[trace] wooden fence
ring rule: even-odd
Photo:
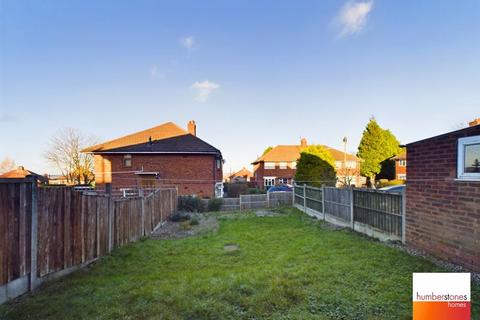
[[[68,273],[109,253],[112,249],[137,240],[150,232],[176,210],[177,202],[177,189],[164,189],[156,190],[148,195],[127,199],[115,199],[109,195],[75,191],[69,187],[47,188],[37,187],[32,181],[20,180],[12,182],[6,183],[0,182],[0,303],[33,289],[45,280]]]
[[[296,185],[294,189],[294,205],[308,214],[328,221],[341,226],[348,227],[356,231],[384,240],[400,240],[405,243],[405,193],[391,192],[367,189],[323,187],[319,188],[303,185]]]
[[[260,208],[273,207],[282,205],[286,205],[293,206],[293,192],[269,192],[271,193],[263,194],[242,195],[238,198],[222,198],[222,204],[219,211],[226,211],[239,210]],[[203,199],[203,204],[206,209],[208,206],[208,199]]]

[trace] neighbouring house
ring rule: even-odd
[[[471,270],[480,272],[480,119],[470,122],[470,127],[408,144],[407,145],[408,175],[406,193],[406,231],[407,243],[411,246],[424,250],[438,257],[466,267]]]
[[[194,121],[190,121],[185,130],[170,122],[93,146],[82,151],[94,154],[96,187],[101,188],[110,183],[113,189],[169,187],[177,187],[179,195],[196,195],[202,197],[208,197],[221,196],[223,191],[222,176],[223,159],[221,151],[196,136],[196,125]]]
[[[32,171],[26,169],[22,166],[20,166],[15,169],[4,173],[0,175],[0,179],[20,179],[33,178],[40,184],[44,184],[48,183],[48,178],[42,175],[36,173]]]
[[[395,161],[395,179],[400,180],[406,180],[407,178],[407,155],[406,151],[405,151],[391,158]]]
[[[252,172],[247,169],[244,166],[242,169],[232,174],[228,177],[229,182],[232,183],[250,182],[253,176]]]
[[[307,148],[308,144],[306,139],[302,137],[300,145],[279,145],[273,148],[257,159],[251,164],[255,166],[253,176],[258,187],[262,189],[267,189],[275,185],[292,184],[296,171],[296,163],[303,149]],[[351,185],[361,186],[362,182],[360,174],[360,159],[353,155],[327,146],[323,146],[330,151],[334,159],[337,172],[338,186],[343,185],[342,181],[346,178]]]

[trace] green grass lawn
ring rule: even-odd
[[[443,271],[429,262],[346,230],[332,230],[294,209],[282,209],[283,215],[276,217],[257,217],[251,213],[220,215],[221,224],[218,233],[177,240],[146,240],[119,249],[90,267],[58,280],[50,282],[31,296],[0,306],[0,318],[15,319],[258,319],[262,318],[283,319],[411,319],[411,293],[412,272]],[[480,289],[477,285],[472,292],[475,316],[480,318]],[[226,244],[237,244],[240,250],[228,252],[223,249]]]

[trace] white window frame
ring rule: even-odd
[[[287,162],[279,162],[279,169],[287,169],[288,167],[288,166]]]
[[[397,179],[400,180],[406,180],[406,174],[397,174]]]
[[[288,178],[278,178],[278,183],[281,184],[288,184]]]
[[[265,176],[267,177],[263,177],[264,183],[264,187],[268,187],[275,186],[275,181],[276,177]],[[271,183],[266,183],[269,182]]]
[[[480,180],[480,173],[466,173],[464,168],[465,156],[465,147],[469,145],[473,145],[480,144],[480,135],[476,136],[461,138],[458,139],[457,160],[457,179],[462,180]]]
[[[407,163],[406,161],[408,160],[402,160],[404,159],[400,160],[399,161],[399,166],[402,167],[406,167]]]
[[[122,166],[125,168],[131,168],[132,166],[132,158],[131,154],[125,154],[122,159]],[[126,161],[129,161],[129,165],[126,165]]]
[[[276,167],[276,163],[274,162],[265,162],[264,165],[264,169],[269,170],[274,170]],[[267,166],[267,164],[269,165],[271,166]],[[273,166],[270,165],[274,164],[273,165]]]
[[[291,169],[296,169],[297,163],[296,161],[292,161],[290,165]]]

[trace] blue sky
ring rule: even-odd
[[[476,0],[454,1],[160,1],[40,1],[2,0],[0,7],[0,160],[7,156],[38,173],[53,172],[43,156],[51,136],[60,128],[73,127],[105,140],[171,121],[184,127],[189,119],[196,119],[198,136],[222,150],[226,161],[225,171],[248,165],[268,145],[297,144],[302,136],[310,142],[341,148],[344,135],[349,138],[348,150],[356,151],[363,129],[373,114],[382,126],[389,129],[404,143],[450,131],[480,115],[480,2]]]

